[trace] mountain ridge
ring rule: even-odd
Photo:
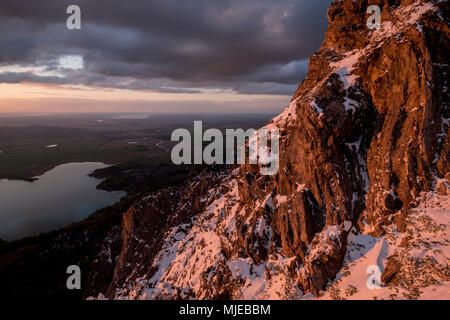
[[[329,26],[323,45],[310,59],[308,75],[298,88],[290,105],[264,128],[280,128],[280,172],[274,176],[260,176],[258,165],[245,165],[232,169],[211,169],[197,177],[186,188],[170,188],[147,196],[130,208],[124,216],[120,235],[115,229],[107,239],[91,268],[86,297],[117,299],[239,299],[384,298],[415,299],[447,290],[450,273],[448,268],[450,175],[449,170],[449,99],[447,79],[449,68],[447,54],[450,48],[448,1],[379,0],[369,2],[382,8],[382,29],[371,31],[365,25],[368,0],[340,0],[332,3],[328,12]],[[367,271],[370,266],[379,267],[383,284],[381,290],[367,290]],[[114,278],[106,284],[95,279],[102,268],[114,268]],[[114,258],[110,249],[112,242],[120,253]]]

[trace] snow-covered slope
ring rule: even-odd
[[[296,263],[296,257],[287,257],[280,253],[273,253],[264,263],[258,264],[238,251],[233,252],[233,243],[237,241],[237,223],[243,217],[248,220],[239,209],[238,187],[236,179],[232,178],[227,182],[228,193],[222,194],[213,189],[208,193],[214,197],[205,212],[192,219],[190,223],[177,226],[167,232],[163,245],[153,262],[153,275],[149,278],[146,274],[116,291],[115,299],[169,299],[176,297],[187,299],[204,299],[221,292],[223,285],[228,286],[234,299],[311,299],[320,298],[312,294],[304,294],[297,284],[295,274],[302,271],[302,266]],[[336,277],[321,294],[321,299],[449,299],[450,292],[450,186],[441,179],[441,195],[434,191],[422,194],[417,200],[417,204],[405,222],[407,231],[403,233],[390,226],[384,235],[375,237],[359,232],[354,228],[350,231],[343,265]],[[329,242],[338,241],[338,226],[330,226],[316,237],[316,241],[310,248],[309,258],[313,259],[322,251],[330,250]],[[381,282],[379,288],[368,286],[369,277],[375,272],[373,266],[379,267],[380,275],[386,270],[389,260],[396,261],[389,266],[393,273],[388,283]],[[271,227],[262,215],[253,222],[247,221],[253,228],[252,232],[262,239],[271,240]],[[273,208],[274,200],[269,197],[257,204],[258,208]],[[270,243],[264,243],[265,247],[270,248]],[[279,205],[283,199],[274,202]],[[349,221],[345,227],[352,227]]]
[[[207,173],[183,188],[164,190],[147,197],[130,209],[124,217],[121,254],[114,263],[114,276],[105,297],[123,299],[384,299],[449,298],[449,180],[449,94],[447,90],[448,52],[450,48],[447,1],[379,1],[383,8],[382,29],[370,32],[365,25],[367,0],[346,0],[333,2],[328,13],[330,24],[323,46],[311,59],[307,78],[300,85],[290,105],[266,127],[280,129],[280,170],[276,176],[261,176],[258,165],[244,165],[233,170]],[[368,279],[376,279],[377,273],[381,279],[378,290]]]
[[[421,299],[446,300],[450,298],[450,189],[446,190],[447,195],[440,195],[435,192],[423,193],[418,199],[418,206],[412,210],[406,222],[408,227],[406,233],[401,233],[391,226],[385,235],[378,237],[357,233],[353,230],[349,237],[349,243],[342,270],[338,274],[335,281],[328,287],[322,299]],[[380,271],[384,272],[388,263],[388,257],[392,260],[389,266],[391,272],[389,282],[377,288],[367,284],[370,275],[374,274],[377,269],[371,269],[371,265],[379,267]]]

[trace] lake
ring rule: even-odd
[[[82,220],[101,208],[111,205],[119,201],[125,192],[106,192],[95,188],[102,181],[88,176],[93,170],[106,167],[104,163],[72,163],[59,166],[41,176],[34,182],[0,179],[0,238],[9,241],[57,229]]]

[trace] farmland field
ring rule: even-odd
[[[169,162],[170,155],[168,151],[175,144],[170,141],[172,131],[178,128],[192,129],[194,120],[203,120],[205,128],[217,128],[222,130],[228,128],[257,128],[264,125],[271,118],[271,114],[252,114],[247,116],[219,115],[166,115],[162,114],[141,116],[109,114],[78,114],[61,115],[56,114],[31,116],[21,115],[0,116],[0,178],[30,180],[61,164],[75,162],[102,162],[108,164],[115,164],[140,159],[158,159],[158,162]]]

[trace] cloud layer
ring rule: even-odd
[[[148,1],[128,0],[111,0],[107,1],[78,0],[82,15],[82,30],[72,31],[66,28],[66,8],[74,1],[60,0],[1,0],[0,5],[0,68],[0,82],[8,83],[29,82],[59,84],[68,84],[166,92],[196,93],[211,90],[229,90],[249,94],[291,94],[306,73],[307,59],[321,44],[326,27],[326,10],[331,1],[297,0],[153,0]],[[79,55],[83,57],[84,68],[80,70],[67,69],[58,64],[60,56]],[[20,70],[29,67],[45,68],[39,73]]]

